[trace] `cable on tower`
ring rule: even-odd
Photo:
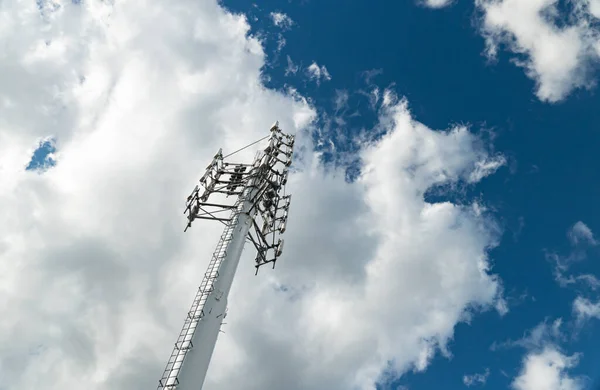
[[[223,157],[223,159],[227,158],[234,154],[239,152],[249,147],[266,139],[270,137],[271,136],[266,136],[250,144],[227,155]]]

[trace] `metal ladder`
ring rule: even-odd
[[[157,390],[175,390],[179,383],[178,376],[181,367],[188,351],[193,348],[192,339],[198,324],[204,315],[203,309],[209,295],[214,290],[214,282],[219,276],[218,271],[222,262],[226,255],[226,250],[228,245],[232,238],[234,228],[237,224],[243,201],[241,196],[236,203],[229,220],[221,236],[193,302],[187,315],[183,326],[159,383]]]

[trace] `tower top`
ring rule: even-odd
[[[225,227],[193,302],[159,384],[158,389],[167,390],[197,390],[202,386],[219,332],[226,313],[227,299],[245,242],[249,239],[258,251],[255,261],[256,273],[264,264],[272,264],[274,269],[277,260],[282,254],[284,241],[279,236],[285,232],[291,198],[285,189],[293,154],[294,136],[284,134],[276,121],[270,130],[268,145],[258,153],[253,163],[233,163],[224,160],[238,151],[224,157],[221,148],[215,155],[187,200],[184,212],[188,221],[184,233],[196,219],[207,219],[220,221]],[[209,200],[215,193],[226,199],[223,204]],[[221,217],[226,210],[230,212],[229,217]],[[235,201],[227,202],[230,196],[234,196]]]

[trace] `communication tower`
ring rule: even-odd
[[[248,241],[254,245],[257,251],[255,262],[256,274],[261,266],[272,264],[273,268],[282,251],[284,242],[279,236],[285,231],[291,195],[286,195],[285,190],[293,152],[294,136],[282,133],[277,121],[270,129],[270,135],[258,141],[268,138],[268,146],[257,154],[252,164],[224,162],[226,158],[237,152],[223,157],[221,150],[217,153],[187,200],[184,213],[188,220],[184,233],[195,219],[207,219],[219,221],[225,225],[224,229],[190,309],[158,386],[158,390],[201,390],[211,358],[226,313],[228,296],[244,245]],[[215,194],[237,197],[233,204],[221,203],[209,203],[209,197]],[[222,212],[230,212],[229,217],[220,217]]]

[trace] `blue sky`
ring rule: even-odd
[[[254,33],[266,37],[268,64],[264,69],[272,88],[291,86],[311,98],[325,115],[335,116],[336,90],[350,93],[348,111],[361,114],[349,119],[343,130],[348,133],[372,126],[377,117],[368,108],[368,99],[357,92],[367,89],[364,71],[381,70],[371,81],[382,89],[392,85],[397,93],[407,97],[414,118],[432,128],[444,129],[455,123],[468,124],[473,132],[481,134],[491,143],[493,150],[507,157],[507,166],[468,191],[492,209],[504,232],[499,246],[491,251],[494,270],[501,276],[511,311],[504,318],[492,311],[475,317],[470,325],[459,323],[451,347],[452,359],[438,356],[426,372],[406,375],[393,385],[406,385],[411,389],[464,388],[463,374],[490,372],[485,389],[507,389],[520,369],[525,350],[517,346],[491,351],[491,344],[520,339],[540,322],[564,319],[566,339],[558,344],[567,354],[582,353],[580,363],[571,373],[589,376],[591,389],[600,384],[600,323],[591,321],[578,329],[574,322],[571,305],[578,294],[594,299],[598,294],[582,286],[560,287],[553,274],[554,266],[547,253],[567,256],[573,250],[566,233],[577,221],[582,221],[594,232],[600,225],[597,201],[600,195],[597,152],[600,148],[600,98],[596,89],[575,91],[563,101],[553,103],[541,101],[534,94],[535,82],[509,60],[516,55],[501,50],[495,62],[484,58],[485,43],[477,28],[478,12],[471,1],[459,1],[442,10],[433,10],[410,1],[393,2],[351,1],[263,1],[250,5],[247,1],[225,0],[224,5],[234,11],[247,14]],[[288,57],[305,68],[314,61],[328,70],[331,80],[317,84],[308,80],[305,74],[285,75]],[[576,264],[568,272],[600,275],[598,251],[593,248],[587,252],[587,259]],[[273,11],[287,14],[295,22],[287,32],[274,26],[268,15]],[[278,33],[284,34],[286,45],[277,52]],[[339,142],[338,150],[353,150],[346,142]]]
[[[98,390],[155,388],[222,228],[207,223],[184,235],[183,201],[216,150],[234,151],[262,137],[275,120],[297,136],[294,166],[288,185],[293,194],[285,253],[275,270],[254,276],[252,251],[245,250],[228,302],[228,321],[212,359],[204,390],[389,390],[449,389],[596,390],[600,387],[600,284],[597,152],[600,146],[599,76],[600,42],[600,0],[412,0],[392,2],[291,0],[285,1],[191,0],[39,1],[0,0],[0,267],[2,325],[0,329],[0,377],[13,388],[44,390],[75,388]],[[250,147],[235,156],[248,161],[255,153]]]
[[[42,171],[49,167],[55,166],[55,161],[52,157],[52,154],[56,152],[56,149],[54,143],[51,139],[47,140],[40,141],[38,146],[33,153],[31,160],[27,165],[26,170],[37,171]]]

